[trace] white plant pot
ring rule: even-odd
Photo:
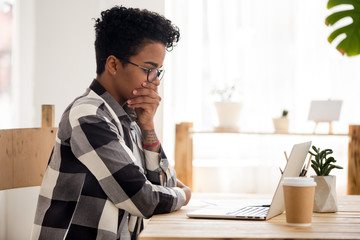
[[[311,176],[315,181],[317,184],[315,188],[315,192],[313,210],[315,212],[336,212],[337,210],[337,205],[336,184],[336,176],[332,175],[328,175],[330,176]]]
[[[242,107],[242,103],[240,102],[215,102],[215,107],[217,112],[219,125],[218,123],[218,128],[231,129],[237,129],[239,128],[239,124],[240,114]]]
[[[282,117],[280,118],[273,118],[273,122],[275,130],[275,133],[288,133],[289,125],[289,119],[286,117]]]

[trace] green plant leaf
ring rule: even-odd
[[[332,162],[336,162],[336,160],[332,157],[328,158],[325,162],[324,167],[326,169]]]
[[[336,165],[331,165],[324,174],[324,176],[328,176],[332,169],[336,168],[339,169],[343,169],[343,167]]]
[[[314,146],[312,146],[312,149],[317,153],[318,153],[318,149]]]
[[[282,117],[286,117],[288,114],[288,110],[283,110],[282,115]]]
[[[311,152],[310,150],[309,153],[310,154],[314,156],[316,156],[316,154]]]
[[[333,25],[340,20],[346,17],[349,17],[354,18],[358,17],[356,13],[352,10],[343,10],[345,11],[337,12],[336,12],[330,15],[326,18],[326,25]]]
[[[335,166],[330,166],[323,174],[323,176],[328,176],[330,172],[334,167]]]
[[[319,165],[316,161],[312,160],[311,159],[312,164],[316,166],[318,169],[319,167]]]
[[[330,43],[340,35],[345,34],[346,36],[336,47],[343,55],[352,56],[360,54],[360,0],[329,0],[327,6],[329,9],[335,6],[345,4],[353,6],[353,9],[349,10],[339,11],[332,14],[327,17],[325,21],[326,25],[333,25],[340,20],[349,17],[354,21],[352,23],[346,26],[340,28],[332,32],[328,38],[328,40]]]
[[[319,166],[320,170],[321,173],[322,171],[322,170],[324,163],[323,161],[325,153],[325,150],[324,150],[320,152],[320,157],[319,155],[320,162]]]
[[[343,167],[332,164],[336,162],[337,161],[333,158],[335,157],[329,156],[333,153],[333,149],[326,149],[321,151],[320,148],[316,148],[314,145],[312,148],[316,153],[316,154],[310,151],[308,152],[312,155],[315,156],[315,160],[311,160],[311,166],[314,170],[318,176],[327,176],[331,171],[331,170],[335,168],[342,169],[342,168]]]
[[[330,154],[334,153],[333,152],[333,150],[331,149],[326,149],[324,150],[327,155]]]
[[[324,176],[328,176],[332,169],[336,168],[336,165],[331,165],[326,171],[324,174]]]
[[[326,174],[328,171],[329,167],[325,168],[322,168],[321,174],[324,176],[328,176]]]
[[[315,172],[316,172],[317,176],[321,176],[321,174],[318,169],[313,163],[311,166]]]
[[[329,0],[327,4],[327,8],[329,9],[336,6],[343,4],[347,4],[356,5],[358,7],[360,7],[360,4],[358,0]]]
[[[338,169],[343,169],[343,167],[338,165],[331,165]]]

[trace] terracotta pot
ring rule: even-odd
[[[315,193],[313,211],[316,212],[323,212],[321,213],[330,212],[336,212],[337,210],[337,205],[336,184],[336,176],[332,175],[328,175],[330,176],[311,176],[316,181],[317,185],[315,189]]]

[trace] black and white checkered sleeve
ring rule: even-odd
[[[73,107],[70,111],[70,122],[72,130],[70,145],[74,154],[89,170],[93,174],[108,197],[112,201],[116,207],[123,209],[134,215],[142,217],[149,217],[156,213],[162,213],[171,212],[180,208],[185,201],[185,194],[182,189],[175,187],[170,188],[161,186],[153,185],[140,170],[138,166],[134,164],[135,158],[131,151],[126,145],[123,139],[120,135],[115,124],[105,117],[106,114],[102,115],[100,107],[90,104],[81,104]]]
[[[147,178],[153,183],[164,186],[171,187],[175,187],[176,185],[176,173],[174,169],[170,165],[168,160],[161,146],[160,149],[160,153],[156,153],[145,149],[144,151],[146,164],[147,174]],[[162,172],[164,172],[166,177],[165,176],[165,181],[163,181],[162,174]]]

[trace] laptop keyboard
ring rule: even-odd
[[[245,207],[241,208],[231,212],[228,212],[227,215],[241,218],[256,219],[262,219],[266,218],[267,212],[268,214],[269,207]]]

